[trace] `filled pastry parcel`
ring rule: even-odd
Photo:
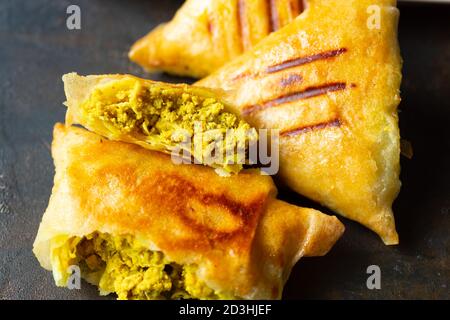
[[[304,7],[303,0],[187,0],[178,11],[172,21],[159,26],[134,44],[129,53],[130,59],[139,64],[149,71],[162,70],[170,73],[198,78],[206,76],[237,56],[250,49],[270,33],[279,29],[294,20]]]
[[[141,79],[130,75],[116,75],[80,76],[74,73],[63,75],[68,109],[66,119],[67,124],[80,124],[90,130],[113,140],[118,140],[137,144],[145,148],[170,153],[180,149],[177,155],[191,157],[196,161],[217,168],[220,174],[238,173],[242,168],[249,144],[256,141],[258,137],[256,130],[234,113],[229,105],[221,99],[222,92],[189,86],[184,84],[176,85]],[[195,133],[202,134],[202,139],[196,144]],[[221,156],[216,157],[211,154],[215,151]],[[243,152],[237,152],[238,148]]]
[[[398,238],[391,206],[400,189],[399,172],[400,138],[398,124],[397,107],[400,101],[401,63],[397,34],[397,26],[399,14],[394,0],[309,0],[307,8],[295,21],[264,39],[251,50],[226,65],[208,77],[198,82],[199,86],[225,89],[229,94],[228,100],[239,110],[244,119],[257,128],[280,129],[280,181],[299,193],[317,201],[346,217],[359,222],[376,232],[386,244],[398,244]]]
[[[275,199],[276,189],[270,177],[261,175],[255,170],[247,170],[227,178],[220,177],[209,167],[173,163],[168,155],[131,144],[109,140],[83,129],[56,124],[52,149],[56,170],[52,194],[37,235],[33,250],[42,266],[52,272],[57,285],[66,286],[70,273],[70,266],[79,266],[83,278],[98,286],[101,294],[115,293],[121,299],[174,299],[185,298],[208,299],[276,299],[281,297],[283,287],[294,264],[303,256],[318,256],[326,254],[343,232],[343,226],[337,219],[314,210],[297,207]]]

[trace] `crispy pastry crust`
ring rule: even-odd
[[[308,9],[292,23],[267,37],[252,50],[231,62],[210,76],[198,82],[198,85],[229,90],[231,102],[235,104],[248,122],[256,127],[277,128],[281,130],[280,149],[280,179],[294,190],[327,206],[344,216],[361,223],[379,234],[386,244],[397,244],[398,240],[391,206],[400,189],[399,172],[399,135],[397,109],[400,100],[401,60],[397,38],[397,25],[399,13],[395,6],[397,1],[383,0],[310,0]]]
[[[303,10],[303,0],[188,0],[178,11],[171,22],[160,25],[133,45],[129,53],[129,58],[150,71],[161,70],[180,75],[185,75],[199,78],[207,75],[252,47],[269,34],[290,23]]]
[[[211,168],[193,165],[175,165],[167,155],[158,152],[146,150],[132,144],[110,141],[82,129],[56,124],[52,152],[56,168],[55,180],[49,204],[42,221],[34,245],[34,252],[43,267],[51,270],[50,251],[50,240],[58,236],[84,236],[96,231],[118,235],[131,234],[146,242],[151,250],[161,250],[167,258],[180,264],[196,263],[199,267],[198,277],[215,290],[225,291],[246,299],[269,299],[280,298],[283,286],[293,266],[301,256],[318,256],[326,254],[343,232],[345,227],[336,219],[311,209],[300,208],[275,199],[276,189],[270,177],[260,175],[254,171],[244,171],[238,175],[226,178],[218,177]]]

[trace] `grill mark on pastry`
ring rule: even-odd
[[[231,80],[232,81],[234,82],[242,79],[246,79],[252,77],[253,75],[250,71],[246,71],[241,73],[240,73],[232,77]]]
[[[213,33],[214,25],[210,17],[208,15],[207,24],[207,29],[209,33],[209,34],[212,38]]]
[[[347,52],[347,48],[341,48],[334,50],[326,51],[319,53],[313,55],[290,59],[280,63],[267,67],[266,72],[269,74],[278,72],[287,69],[303,65],[317,61],[324,60],[339,56]]]
[[[307,56],[296,58],[290,59],[280,63],[270,66],[265,69],[265,74],[271,74],[275,73],[292,68],[318,61],[330,59],[341,55],[349,51],[345,48],[338,48],[340,49],[331,50]],[[254,77],[258,76],[258,74],[254,74],[249,71],[245,71],[232,77],[230,81],[237,81],[243,79]]]
[[[291,14],[293,19],[295,19],[303,10],[303,1],[301,0],[291,0],[289,3]]]
[[[297,7],[298,3],[297,0],[290,0],[289,3],[289,8],[292,16],[294,16],[296,11],[297,11]]]
[[[287,130],[280,133],[281,138],[282,137],[290,137],[298,135],[304,133],[327,128],[335,127],[339,127],[343,124],[339,118],[334,118],[334,119],[327,121],[315,124],[309,125]]]
[[[298,0],[299,12],[299,14],[303,12],[305,9],[304,0]]]
[[[247,50],[250,46],[249,33],[249,31],[246,19],[246,0],[238,0],[237,5],[237,15],[238,29],[239,35],[237,36],[241,39],[241,43],[242,49],[243,51]]]
[[[279,19],[277,10],[276,5],[276,0],[267,0],[267,4],[269,20],[269,33],[273,32],[279,29]]]
[[[330,92],[341,91],[346,89],[347,85],[343,82],[337,82],[316,86],[312,86],[300,91],[290,93],[262,103],[246,107],[242,112],[245,115],[251,114],[269,108],[295,101],[315,97],[326,94]]]

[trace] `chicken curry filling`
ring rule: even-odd
[[[64,239],[53,239],[52,244],[52,259],[53,273],[58,286],[67,286],[71,275],[71,266],[78,266],[82,277],[89,282],[98,286],[101,294],[106,295],[114,292],[119,299],[227,299],[232,297],[213,290],[197,277],[198,268],[195,264],[183,265],[168,261],[162,252],[150,250],[131,236],[112,236],[108,234],[96,232],[84,237],[72,237]]]
[[[82,119],[86,122],[88,127],[103,128],[111,139],[128,140],[125,137],[141,141],[157,148],[172,151],[177,148],[188,152],[189,156],[204,164],[223,169],[227,173],[235,173],[241,171],[243,162],[242,155],[236,150],[247,150],[250,142],[257,140],[256,130],[243,120],[233,113],[228,111],[225,103],[220,101],[212,92],[206,89],[186,86],[177,86],[155,82],[144,82],[131,77],[110,82],[96,87],[87,99],[81,104]],[[194,138],[198,133],[202,133],[201,139]]]

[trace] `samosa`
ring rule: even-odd
[[[175,74],[199,78],[207,75],[252,47],[273,31],[277,30],[292,21],[303,9],[303,0],[187,0],[178,11],[172,21],[161,25],[139,40],[133,45],[129,53],[129,58],[150,71],[156,71],[160,70]]]
[[[400,138],[398,124],[397,107],[400,101],[401,66],[402,62],[397,38],[397,28],[399,13],[394,0],[311,0],[307,9],[295,21],[264,39],[250,51],[237,58],[196,85],[227,90],[231,101],[249,123],[258,128],[275,128],[280,130],[280,164],[279,179],[295,191],[319,202],[344,216],[361,223],[376,232],[386,244],[398,244],[398,238],[391,206],[400,189],[399,172]]]

